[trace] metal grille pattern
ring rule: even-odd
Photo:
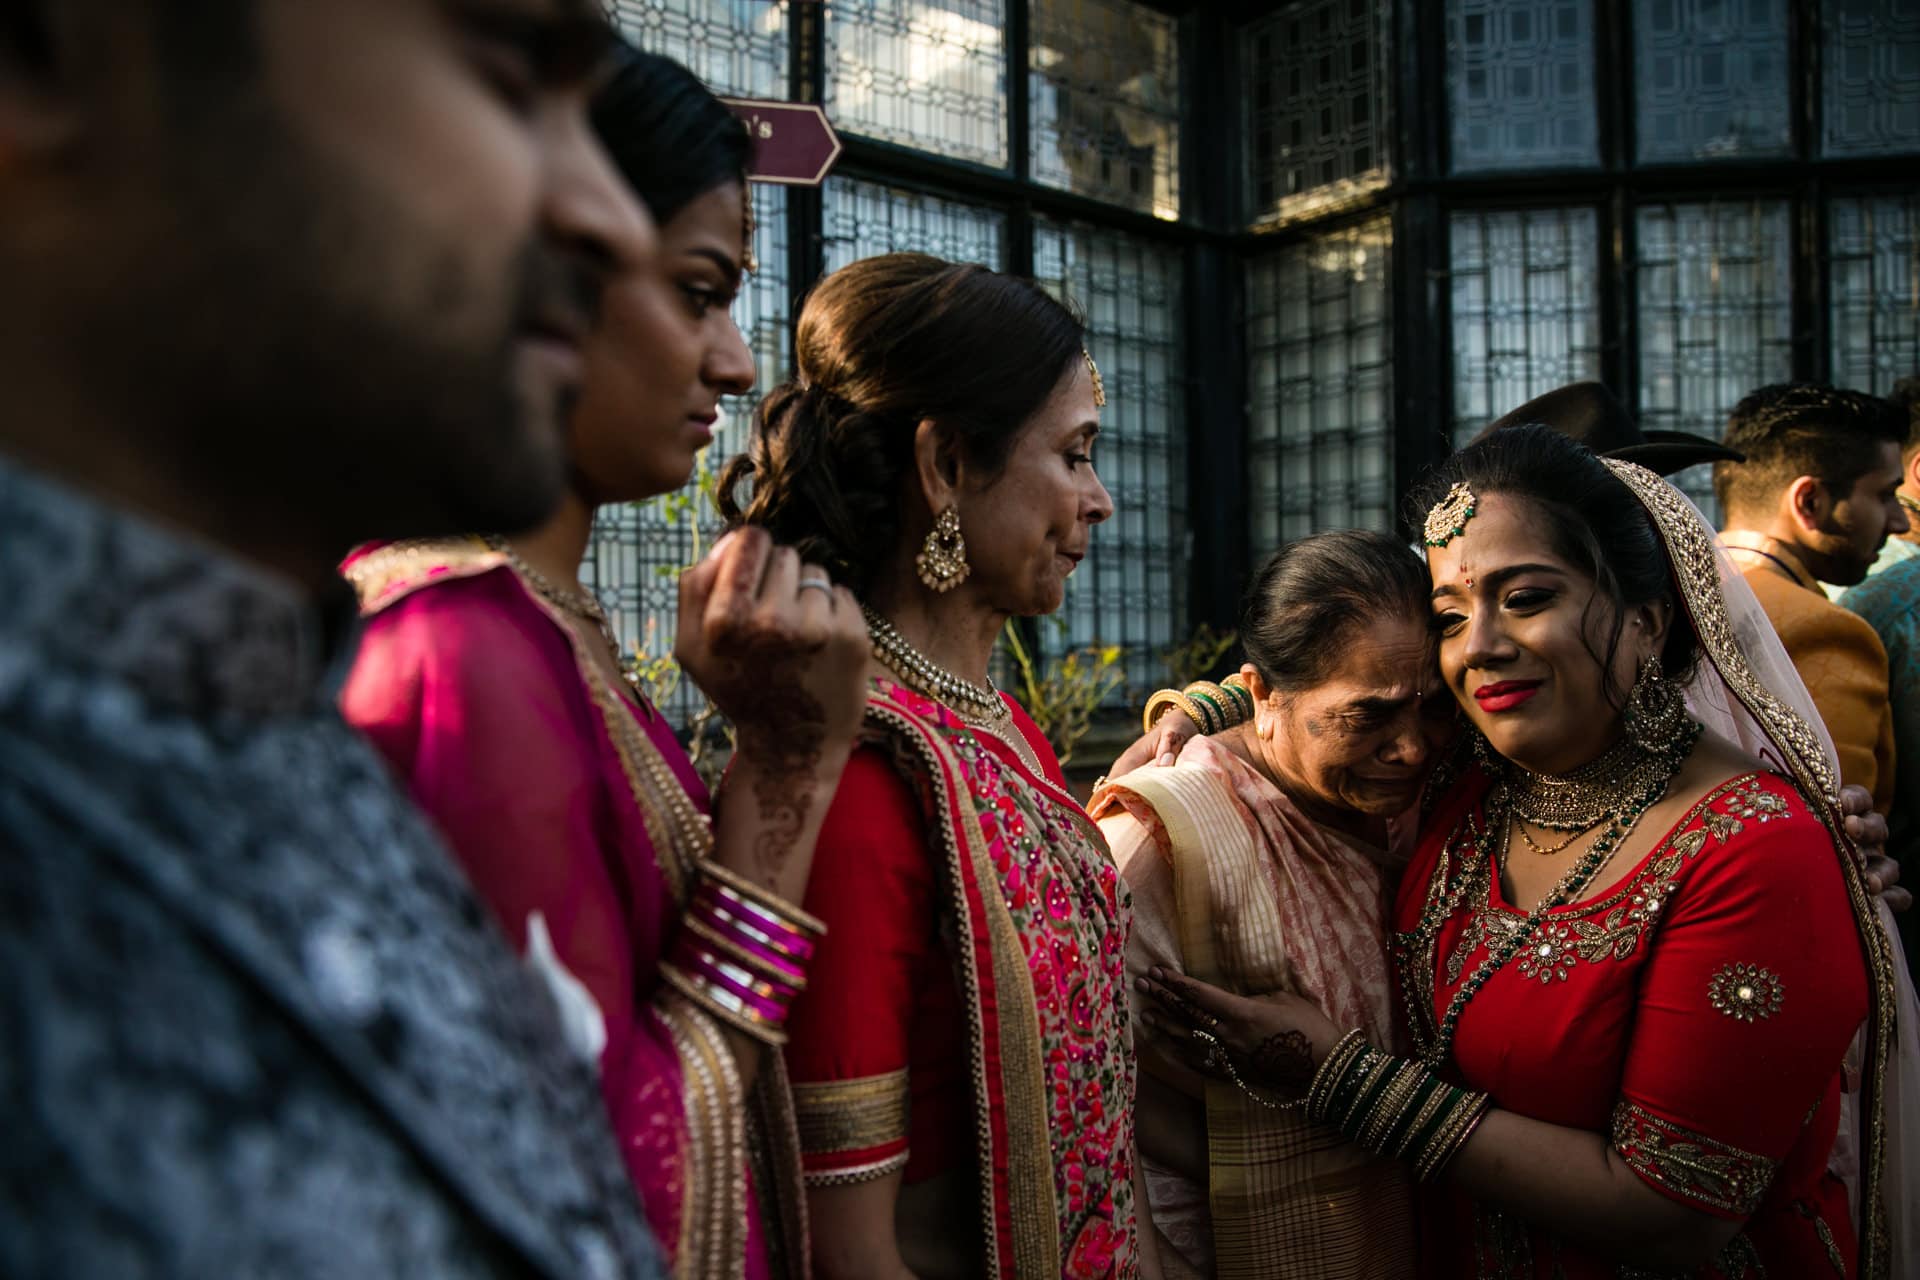
[[[1039,183],[1107,200],[1163,218],[1179,218],[1180,75],[1178,25],[1174,19],[1127,0],[1036,0],[1033,6],[1030,62],[1032,177]]]
[[[1251,421],[1249,451],[1252,552],[1259,557],[1291,539],[1329,528],[1392,528],[1391,324],[1388,269],[1391,234],[1389,221],[1383,217],[1357,227],[1318,236],[1255,260],[1249,273],[1248,310]]]
[[[1005,261],[1006,217],[999,211],[859,180],[832,178],[825,187],[825,265],[829,272],[861,258],[892,252],[919,252],[956,262],[977,262],[999,270]]]
[[[758,383],[754,394],[724,398],[715,440],[700,463],[695,486],[643,502],[607,506],[600,511],[581,577],[608,609],[623,647],[656,658],[670,654],[677,620],[677,574],[709,544],[720,528],[708,484],[727,459],[744,449],[757,395],[783,378],[788,367],[786,192],[778,187],[755,186],[755,250],[761,271],[746,282],[732,312],[754,353]],[[704,702],[690,685],[683,683],[661,708],[673,719],[684,723]]]
[[[685,65],[716,93],[725,96],[786,97],[788,0],[613,0],[608,13],[621,30],[641,48],[670,57]]]
[[[828,0],[826,108],[836,124],[847,131],[1000,168],[1007,165],[1005,6],[1000,0]]]
[[[1833,382],[1837,385],[1887,394],[1898,379],[1920,373],[1920,194],[1897,197],[1835,199],[1829,207],[1829,254]]]
[[[1387,136],[1386,22],[1376,0],[1313,0],[1285,10],[1247,29],[1246,81],[1251,90],[1247,128],[1251,143],[1248,177],[1253,219],[1304,217],[1336,209],[1386,184],[1388,173]]]
[[[1598,255],[1596,212],[1591,207],[1517,212],[1456,212],[1451,220],[1454,441],[1460,445],[1494,419],[1538,395],[1566,383],[1600,376],[1600,341],[1596,271]]]
[[[1637,156],[1641,162],[1682,162],[1704,159],[1781,155],[1789,150],[1790,95],[1786,0],[1635,0],[1633,18],[1637,112]]]
[[[1096,468],[1114,501],[1114,517],[1093,532],[1090,555],[1069,581],[1060,627],[1041,620],[1042,652],[1051,655],[1094,644],[1125,646],[1126,688],[1111,695],[1110,705],[1134,704],[1164,678],[1160,651],[1187,637],[1186,421],[1181,334],[1182,281],[1179,258],[1133,237],[1080,225],[1041,222],[1035,228],[1034,273],[1042,284],[1084,310],[1090,350],[1100,367],[1107,398],[1094,455]]]
[[[1792,377],[1789,208],[1782,200],[1722,204],[1663,204],[1638,210],[1639,420],[1643,427],[1694,432],[1718,439],[1728,412],[1739,399],[1756,387]],[[1703,467],[1676,476],[1676,483],[1704,505],[1711,504],[1710,482]]]
[[[1912,0],[1825,0],[1823,16],[1824,153],[1833,156],[1865,156],[1920,149],[1920,4]]]
[[[1596,114],[1592,77],[1594,62],[1594,21],[1591,0],[1450,0],[1447,17],[1448,80],[1451,109],[1451,168],[1458,173],[1595,165],[1598,161]]]

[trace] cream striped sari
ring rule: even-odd
[[[1387,855],[1311,823],[1268,781],[1222,745],[1201,736],[1189,742],[1175,766],[1144,768],[1100,789],[1090,803],[1133,894],[1134,926],[1127,951],[1133,975],[1157,964],[1245,994],[1288,989],[1313,1000],[1341,1027],[1362,1026],[1375,1044],[1394,1043],[1390,973],[1384,932],[1392,884]],[[1143,1067],[1185,1092],[1204,1092],[1208,1178],[1204,1188],[1144,1156],[1155,1224],[1195,1270],[1224,1277],[1314,1277],[1320,1280],[1394,1280],[1414,1274],[1414,1236],[1411,1181],[1397,1163],[1374,1159],[1330,1129],[1309,1124],[1297,1110],[1274,1111],[1258,1106],[1229,1082],[1203,1080],[1174,1066],[1136,1019],[1135,1033]],[[1143,1094],[1143,1133],[1155,1101]]]

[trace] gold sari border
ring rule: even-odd
[[[856,1185],[877,1180],[905,1168],[909,1159],[909,1152],[905,1150],[878,1160],[841,1168],[804,1171],[802,1177],[807,1188],[825,1188]]]

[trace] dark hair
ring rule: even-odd
[[[628,185],[644,201],[657,224],[665,225],[691,201],[729,182],[745,184],[751,144],[744,124],[687,68],[667,57],[638,50],[622,40],[615,46],[613,74],[593,98],[590,111],[593,129]]]
[[[1723,442],[1746,455],[1745,463],[1716,462],[1713,473],[1715,494],[1728,510],[1750,511],[1770,504],[1799,476],[1811,476],[1821,481],[1837,500],[1848,496],[1859,479],[1878,463],[1882,443],[1907,446],[1910,418],[1889,401],[1861,392],[1807,383],[1767,385],[1742,399],[1731,412]]]
[[[1587,647],[1602,669],[1604,692],[1616,707],[1624,706],[1626,691],[1617,687],[1611,672],[1630,608],[1664,600],[1675,607],[1660,657],[1665,677],[1680,682],[1692,676],[1698,652],[1697,635],[1675,597],[1671,567],[1650,515],[1630,489],[1592,451],[1550,427],[1537,423],[1504,428],[1453,454],[1418,483],[1409,498],[1407,513],[1411,527],[1422,528],[1427,514],[1456,483],[1464,482],[1481,503],[1493,493],[1527,499],[1542,516],[1545,543],[1559,559],[1592,578],[1596,584],[1595,605],[1603,601],[1613,610],[1613,626],[1603,652]]]
[[[964,450],[968,463],[994,475],[1026,422],[1054,393],[1083,352],[1083,326],[1074,313],[1031,280],[920,254],[898,253],[858,260],[821,280],[802,306],[795,337],[796,378],[771,391],[756,412],[748,451],[729,462],[717,486],[720,509],[729,522],[760,525],[860,593],[900,542],[902,485],[912,465],[916,425],[929,418]],[[742,481],[751,481],[749,501],[741,507],[735,492]]]
[[[1920,375],[1903,377],[1897,381],[1886,399],[1905,414],[1908,425],[1908,432],[1902,457],[1909,457],[1920,448]]]
[[[1291,542],[1269,556],[1254,575],[1241,601],[1239,634],[1247,659],[1271,688],[1290,693],[1311,687],[1330,676],[1344,642],[1359,628],[1384,619],[1426,619],[1430,581],[1420,557],[1403,542],[1387,534],[1364,530],[1346,530],[1313,535]]]

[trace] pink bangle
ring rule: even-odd
[[[793,955],[803,962],[810,957],[814,948],[813,942],[798,928],[746,899],[726,886],[712,881],[702,883],[698,898],[710,908],[741,922],[768,936],[770,944]]]
[[[741,970],[733,969],[703,952],[690,957],[682,956],[677,961],[683,972],[729,992],[767,1021],[777,1024],[783,1023],[787,1015],[786,1002],[775,992],[754,984],[750,975]]]
[[[789,940],[784,940],[721,910],[718,904],[698,895],[688,908],[688,918],[699,920],[709,928],[729,938],[781,956],[783,961],[798,967],[811,958],[812,947],[808,943],[802,952]]]

